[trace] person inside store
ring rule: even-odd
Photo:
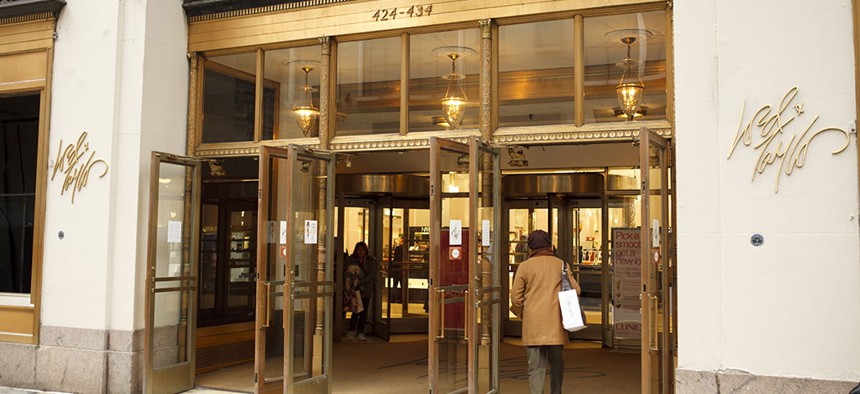
[[[403,276],[403,266],[406,261],[406,248],[402,237],[397,240],[397,245],[394,249],[392,259],[393,264],[389,264],[389,271],[393,282],[391,288],[392,294],[390,294],[391,302],[400,304],[402,296],[401,284]]]
[[[510,295],[510,311],[522,319],[522,342],[525,347],[528,361],[529,385],[531,394],[544,393],[545,377],[548,368],[550,372],[550,393],[561,394],[564,371],[563,348],[568,342],[568,333],[563,327],[558,295],[562,288],[561,279],[565,262],[554,255],[550,235],[542,230],[537,230],[528,235],[527,243],[530,252],[528,259],[521,263],[516,273]],[[577,294],[581,294],[581,289],[568,270],[568,277]]]
[[[346,337],[350,340],[363,342],[367,340],[366,336],[364,332],[367,320],[368,313],[367,311],[370,306],[370,299],[375,292],[377,271],[378,269],[376,259],[369,254],[368,245],[362,241],[355,244],[352,255],[350,255],[345,264],[345,282],[356,279],[358,280],[358,285],[354,288],[360,296],[363,307],[360,312],[351,314],[350,327]]]

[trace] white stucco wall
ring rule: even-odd
[[[676,95],[679,277],[679,369],[711,371],[734,369],[762,375],[860,381],[860,262],[858,234],[858,172],[856,136],[851,135],[849,147],[838,156],[830,153],[843,145],[846,137],[838,131],[821,134],[810,143],[804,166],[780,178],[779,193],[774,193],[774,181],[780,169],[780,158],[750,181],[757,158],[764,148],[753,149],[762,139],[759,128],[753,128],[751,146],[738,145],[731,158],[727,159],[739,125],[742,103],[746,100],[744,123],[748,123],[758,109],[767,104],[777,107],[789,88],[797,86],[800,92],[782,115],[782,124],[796,116],[770,146],[773,151],[779,141],[788,144],[792,136],[800,137],[816,116],[820,116],[809,133],[831,126],[848,131],[855,118],[853,35],[850,0],[832,0],[821,3],[777,1],[711,0],[674,2]],[[766,239],[761,247],[752,247],[749,238],[759,232]],[[795,104],[803,104],[799,116]]]
[[[97,177],[101,170],[96,166],[85,189],[78,193],[73,205],[68,191],[61,197],[61,176],[48,182],[41,320],[43,325],[80,328],[128,330],[143,328],[143,288],[150,150],[156,149],[183,154],[185,149],[188,68],[186,59],[187,35],[181,2],[78,0],[65,6],[58,21],[54,63],[49,155],[52,162],[58,153],[60,140],[66,145],[75,141],[83,130],[89,131],[89,148],[96,151],[96,159],[105,159],[111,168],[104,178]],[[63,240],[58,239],[58,231],[66,233]]]

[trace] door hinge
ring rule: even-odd
[[[254,377],[254,383],[256,384],[258,381],[258,373],[255,372]]]

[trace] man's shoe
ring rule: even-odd
[[[361,342],[365,342],[367,339],[365,334],[363,333],[358,333],[357,338],[358,341]]]
[[[347,334],[347,339],[350,341],[355,341],[356,339],[356,332],[352,331],[349,331]]]

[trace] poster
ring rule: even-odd
[[[168,221],[167,242],[170,243],[180,243],[182,239],[182,221]]]
[[[304,244],[317,244],[317,220],[305,220],[304,231],[305,235],[304,236]]]
[[[641,286],[641,253],[640,230],[636,228],[612,228],[612,259],[614,271],[613,284],[614,307],[638,311],[641,306],[640,298]]]
[[[283,221],[280,221],[280,237],[279,242],[282,246],[283,245],[287,243],[287,223],[285,220],[281,220]]]
[[[449,227],[449,245],[462,245],[462,220],[455,220],[451,219]]]

